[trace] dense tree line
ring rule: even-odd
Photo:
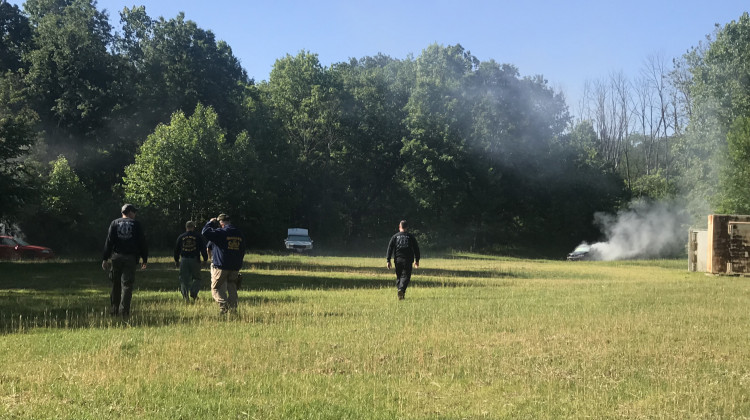
[[[149,17],[142,5],[119,12],[121,30],[114,31],[108,12],[99,10],[94,0],[27,0],[22,9],[0,1],[0,219],[18,226],[30,239],[53,246],[61,253],[99,249],[105,227],[125,200],[137,204],[154,246],[168,247],[187,219],[201,221],[222,211],[234,215],[255,248],[278,249],[288,227],[308,227],[320,248],[378,251],[401,218],[409,218],[426,246],[554,255],[598,234],[592,218],[596,211],[613,211],[633,198],[689,197],[697,215],[704,200],[730,212],[750,208],[750,192],[741,196],[725,193],[741,183],[748,158],[747,72],[742,64],[748,51],[746,14],[667,67],[662,58],[652,58],[639,81],[629,81],[619,74],[595,84],[574,118],[562,96],[541,76],[522,76],[514,65],[479,60],[460,45],[429,45],[417,56],[398,60],[383,54],[323,66],[312,51],[278,58],[267,82],[251,80],[228,45],[180,14],[171,19]]]

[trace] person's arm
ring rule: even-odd
[[[142,262],[141,269],[146,269],[148,260],[148,249],[145,235],[143,225],[137,222],[137,228],[138,232],[137,234],[138,246],[140,251],[140,255]]]
[[[176,243],[174,249],[174,260],[176,265],[179,264],[180,255],[181,249],[181,244],[183,236],[184,235],[179,235],[176,241]]]
[[[198,241],[198,245],[204,262],[208,261],[208,256],[206,244],[204,239],[201,235],[197,235]]]
[[[415,267],[419,268],[420,256],[420,251],[418,243],[415,237],[412,234],[413,248],[414,255],[415,261]]]
[[[216,236],[217,235],[216,230],[214,227],[215,218],[210,219],[203,228],[201,232],[201,233],[207,240],[215,242]]]
[[[113,238],[114,238],[113,231],[113,224],[110,224],[107,233],[107,238],[106,236],[104,247],[102,259],[104,261],[108,260],[112,255],[114,243]]]
[[[387,268],[391,269],[391,259],[393,255],[395,247],[395,234],[390,240],[388,245],[386,257],[387,261]]]
[[[102,269],[106,271],[109,267],[109,263],[108,261],[111,256],[113,252],[114,240],[114,236],[113,231],[114,233],[113,225],[114,227],[114,222],[110,224],[105,241],[102,258]]]

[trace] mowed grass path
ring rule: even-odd
[[[591,418],[737,419],[750,417],[750,280],[739,277],[713,277],[686,271],[687,261],[569,262],[513,259],[458,253],[444,258],[425,258],[415,274],[405,301],[397,302],[393,273],[384,268],[384,259],[247,255],[238,314],[221,318],[205,286],[197,305],[183,305],[177,290],[177,272],[168,258],[156,259],[145,272],[138,272],[132,317],[126,321],[106,315],[109,285],[97,262],[0,263],[0,419],[526,419]]]

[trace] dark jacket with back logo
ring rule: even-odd
[[[193,258],[199,260],[202,254],[204,262],[208,259],[205,241],[201,235],[194,231],[186,231],[177,238],[174,251],[174,261],[178,263],[180,258]]]
[[[420,250],[416,238],[411,233],[405,232],[397,232],[391,239],[388,246],[386,258],[389,262],[393,256],[393,258],[398,261],[413,262],[419,263],[420,257]]]
[[[110,225],[105,243],[103,254],[103,260],[108,260],[113,254],[132,255],[141,258],[143,263],[146,264],[148,259],[148,253],[145,236],[142,226],[137,220],[123,217],[113,220]]]

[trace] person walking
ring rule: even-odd
[[[242,266],[245,250],[245,239],[241,231],[232,225],[230,217],[222,212],[218,217],[210,219],[203,228],[201,233],[207,240],[213,243],[212,250],[212,263],[211,284],[212,296],[219,306],[222,314],[236,309],[238,304],[237,283],[239,272]]]
[[[139,259],[142,259],[141,270],[147,269],[148,253],[144,230],[139,221],[135,220],[137,209],[133,204],[124,204],[121,209],[122,217],[114,220],[110,224],[105,242],[102,260],[102,269],[110,272],[110,278],[112,282],[112,288],[110,296],[110,315],[130,316],[130,310],[136,269]]]
[[[174,258],[176,266],[179,267],[179,273],[180,291],[184,300],[189,303],[191,298],[193,302],[197,299],[201,284],[201,265],[200,258],[203,257],[203,261],[208,261],[208,256],[204,238],[195,231],[195,224],[192,220],[185,223],[186,231],[178,236],[174,250]]]
[[[392,236],[389,242],[387,250],[387,268],[391,270],[391,259],[394,259],[397,282],[397,295],[399,300],[405,299],[405,293],[411,279],[412,269],[412,263],[415,268],[419,268],[420,252],[417,240],[412,234],[408,232],[408,224],[406,220],[401,220],[399,224],[399,232]]]

